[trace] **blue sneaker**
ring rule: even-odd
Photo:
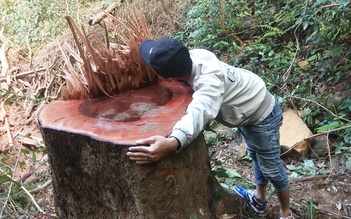
[[[264,213],[264,212],[266,208],[267,203],[262,203],[257,200],[254,194],[254,191],[252,190],[247,190],[244,188],[240,186],[234,186],[233,189],[237,194],[250,204],[251,207],[258,213]]]

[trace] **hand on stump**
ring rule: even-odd
[[[136,161],[137,164],[146,164],[158,161],[163,158],[168,154],[177,150],[179,146],[179,142],[176,138],[172,137],[168,138],[161,136],[154,136],[136,141],[137,146],[133,146],[129,148],[129,152],[127,152],[127,156],[129,156],[131,160]]]

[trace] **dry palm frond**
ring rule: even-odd
[[[66,86],[64,89],[65,95],[71,97],[68,99],[84,99],[88,97],[86,96],[82,96],[87,94],[88,92],[87,87],[87,83],[84,77],[81,77],[81,74],[79,74],[69,60],[67,56],[64,52],[62,47],[59,48],[61,49],[63,56],[63,58],[66,64],[66,71],[64,71],[66,80]],[[71,55],[77,58],[77,62],[78,61],[77,54],[73,51],[69,45],[65,45],[69,50],[70,48]]]
[[[104,41],[95,35],[88,37],[83,28],[80,30],[74,22],[72,18],[68,16],[66,17],[74,38],[74,40],[79,52],[79,59],[76,53],[69,47],[65,50],[70,53],[70,57],[74,58],[79,70],[73,66],[66,54],[63,55],[66,63],[66,68],[65,72],[67,84],[65,88],[64,99],[82,99],[109,96],[118,93],[122,93],[132,89],[137,89],[157,83],[157,76],[140,58],[138,52],[138,47],[142,40],[152,37],[146,23],[145,18],[140,14],[137,18],[134,12],[130,15],[130,23],[126,24],[114,17],[108,14],[106,15],[114,22],[114,27],[109,29],[116,33],[116,37],[121,43],[111,41],[107,27],[103,25],[105,38]]]

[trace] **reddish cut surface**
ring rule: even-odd
[[[187,106],[191,101],[193,92],[191,88],[188,84],[180,82],[170,82],[162,81],[157,85],[116,95],[106,98],[101,98],[86,100],[64,100],[54,101],[50,103],[42,109],[38,117],[41,128],[47,128],[79,134],[86,135],[98,140],[110,142],[122,145],[134,145],[136,140],[156,135],[166,136],[170,134],[174,125],[185,113]]]

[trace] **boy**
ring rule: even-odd
[[[157,41],[151,40],[145,40],[140,44],[139,53],[143,61],[155,71],[159,77],[185,81],[194,89],[192,102],[188,106],[186,114],[175,125],[170,136],[166,138],[162,136],[155,136],[135,142],[138,146],[130,147],[127,155],[139,164],[145,164],[157,161],[174,151],[178,152],[185,147],[200,134],[203,128],[210,120],[214,119],[220,123],[229,127],[238,127],[247,145],[248,154],[254,160],[254,171],[256,183],[256,190],[251,192],[239,186],[234,186],[234,191],[248,202],[257,213],[264,213],[266,206],[266,192],[268,181],[274,185],[280,204],[280,218],[293,219],[289,207],[289,180],[280,157],[279,128],[282,123],[282,112],[275,98],[270,94],[261,78],[249,71],[231,66],[221,61],[211,52],[203,49],[188,50],[185,46],[175,39],[162,39]]]

